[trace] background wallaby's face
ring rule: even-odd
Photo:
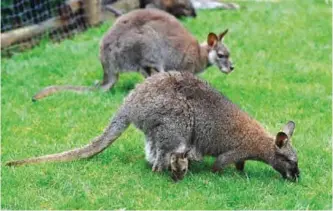
[[[185,153],[172,153],[170,157],[170,165],[172,177],[172,179],[176,182],[183,179],[186,174],[188,170],[189,161],[188,160],[188,152],[183,152]]]
[[[294,180],[295,180],[299,177],[300,173],[298,166],[298,161],[296,152],[291,145],[291,137],[293,133],[295,127],[295,123],[291,121],[284,126],[283,132],[279,132],[276,136],[275,141],[276,148],[275,153],[275,157],[273,165],[273,168],[280,172],[283,177],[287,179]]]
[[[170,2],[171,7],[169,7],[170,12],[176,16],[177,17],[185,16],[189,16],[196,17],[196,13],[191,1],[192,0],[165,0]]]
[[[214,65],[217,65],[220,70],[225,73],[230,73],[234,68],[232,62],[231,63],[230,53],[227,47],[223,42],[223,37],[227,34],[228,30],[229,29],[227,29],[218,36],[217,35],[213,33],[209,33],[209,34],[207,38],[207,43],[209,48],[209,52],[208,56],[209,58],[209,62]]]

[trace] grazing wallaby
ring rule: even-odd
[[[96,138],[89,144],[83,147],[61,153],[48,155],[40,157],[8,162],[7,166],[53,161],[68,161],[76,159],[91,157],[101,152],[114,142],[128,126],[131,122],[146,134],[146,154],[151,163],[153,162],[153,170],[159,171],[164,168],[166,154],[174,151],[182,145],[191,149],[188,156],[190,160],[200,159],[200,155],[209,155],[217,157],[213,169],[217,171],[234,162],[239,170],[243,170],[245,160],[258,160],[266,163],[282,174],[284,178],[295,180],[299,175],[297,155],[291,144],[291,139],[295,126],[292,121],[288,122],[282,131],[272,136],[255,120],[224,96],[190,73],[173,71],[166,73],[160,73],[148,78],[131,92],[102,135]]]
[[[188,71],[194,73],[199,73],[211,65],[217,65],[222,72],[227,73],[231,72],[233,68],[228,48],[222,41],[228,30],[226,30],[220,34],[208,33],[207,42],[200,45],[196,39],[192,36],[176,18],[163,11],[154,9],[143,9],[133,11],[118,18],[115,24],[104,37],[101,42],[100,49],[100,58],[103,68],[104,73],[103,80],[100,86],[105,91],[110,90],[117,81],[119,73],[130,71],[140,71],[146,77],[150,76],[153,72],[162,72],[171,70]],[[90,87],[74,86],[51,86],[45,88],[36,94],[33,98],[34,101],[63,90],[71,90],[77,92],[88,91],[94,89]]]

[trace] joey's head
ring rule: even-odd
[[[295,181],[297,180],[300,174],[299,168],[298,167],[298,163],[297,154],[294,148],[292,147],[291,142],[291,138],[293,134],[293,132],[295,128],[295,123],[291,121],[289,121],[284,127],[283,131],[277,133],[276,137],[275,138],[275,148],[274,157],[272,165],[274,169],[278,171],[283,177],[283,178]]]
[[[188,170],[189,163],[188,159],[188,155],[189,151],[188,151],[180,153],[176,152],[171,153],[170,158],[170,163],[171,175],[172,179],[176,182],[183,179],[186,174]]]
[[[216,65],[223,73],[227,73],[227,74],[233,71],[234,67],[231,61],[230,54],[230,53],[227,47],[223,42],[223,40],[228,31],[228,29],[221,33],[221,34],[217,35],[214,33],[209,33],[207,38],[208,56],[208,61],[210,65]]]
[[[196,17],[196,12],[191,1],[192,0],[164,0],[168,12],[179,18],[183,16],[190,17]]]

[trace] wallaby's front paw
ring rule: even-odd
[[[153,172],[161,172],[162,170],[162,168],[158,166],[153,166],[152,169]]]
[[[213,174],[214,173],[217,173],[223,170],[221,168],[214,165],[212,169]]]
[[[243,161],[241,162],[237,162],[236,161],[235,166],[238,171],[244,171],[245,162]]]

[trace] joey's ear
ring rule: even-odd
[[[214,47],[217,43],[218,42],[218,38],[216,34],[211,32],[210,34],[209,32],[207,39],[207,43],[210,47]]]
[[[182,157],[184,158],[188,158],[190,150],[189,148],[188,150],[184,152]]]
[[[291,138],[293,134],[295,127],[295,123],[292,121],[290,121],[284,126],[283,131],[284,133],[288,135],[289,138]]]
[[[281,148],[288,142],[288,138],[287,134],[283,132],[278,132],[280,133],[277,133],[275,141],[275,144],[280,148]]]
[[[171,153],[170,156],[171,163],[172,163],[176,162],[177,158],[176,154],[175,153]]]
[[[227,34],[228,30],[227,28],[225,31],[220,34],[219,33],[218,39],[219,41],[223,41],[224,36]]]

